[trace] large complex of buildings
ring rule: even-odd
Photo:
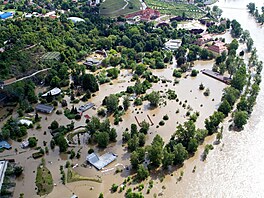
[[[137,12],[132,13],[125,16],[125,18],[130,19],[134,19],[138,17],[140,20],[147,21],[160,17],[160,12],[156,10],[150,9],[152,8],[146,8],[145,10],[141,10]]]

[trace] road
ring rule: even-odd
[[[32,74],[21,78],[11,82],[4,84],[3,83],[3,87],[9,85],[13,84],[20,81],[24,80],[28,78],[30,78],[42,72],[44,72],[52,68],[45,68],[47,69],[43,69],[36,72]]]

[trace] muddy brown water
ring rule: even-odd
[[[207,137],[204,145],[200,146],[196,155],[185,162],[183,167],[169,175],[161,182],[156,175],[152,178],[155,185],[148,196],[144,188],[143,193],[145,197],[153,197],[154,193],[163,197],[264,197],[264,171],[262,167],[264,163],[263,145],[264,134],[261,130],[264,126],[262,119],[264,106],[261,102],[264,97],[263,88],[258,98],[256,107],[243,132],[237,133],[227,130],[229,124],[227,119],[224,125],[224,136],[221,144],[217,145],[209,154],[205,162],[199,160],[205,144],[214,142],[215,136]],[[103,181],[101,184],[83,181],[62,185],[60,181],[59,165],[65,165],[67,155],[60,154],[57,146],[54,151],[50,150],[49,154],[45,156],[47,166],[51,172],[56,185],[51,194],[44,197],[56,198],[61,197],[70,197],[74,193],[82,198],[91,197],[98,197],[100,192],[104,192],[105,197],[124,197],[124,193],[118,193],[112,194],[109,190],[113,183],[120,185],[130,172],[125,171],[116,175],[112,169],[116,164],[129,165],[129,155],[123,146],[122,148],[121,135],[125,128],[130,128],[130,124],[135,122],[135,115],[141,121],[148,121],[147,114],[151,117],[154,124],[150,129],[146,144],[150,144],[155,134],[160,134],[166,143],[175,130],[177,123],[183,123],[186,119],[185,115],[187,111],[175,101],[167,101],[167,105],[149,111],[148,102],[144,102],[141,107],[132,107],[124,117],[124,121],[116,127],[118,135],[117,142],[112,144],[103,151],[99,149],[99,153],[110,151],[118,154],[117,160],[105,168],[108,172],[103,173],[89,166],[85,168],[80,166],[74,170],[83,176],[96,177],[102,177]],[[199,111],[200,115],[197,121],[197,127],[203,127],[203,120],[214,112],[220,102],[222,90],[226,85],[200,73],[196,78],[189,77],[181,79],[179,84],[167,83],[167,85],[160,82],[153,85],[152,90],[160,90],[165,91],[169,89],[175,90],[181,102],[187,101],[187,105],[191,106],[194,111]],[[37,197],[35,190],[35,171],[41,160],[35,160],[30,157],[34,150],[22,150],[18,142],[12,142],[13,149],[0,154],[1,159],[5,156],[12,157],[24,167],[24,174],[17,181],[14,197],[18,197],[23,192],[26,198]],[[255,23],[253,18],[249,16],[245,8],[250,1],[243,0],[239,1],[221,1],[217,4],[224,11],[222,15],[231,19],[235,18],[241,23],[243,28],[248,28],[258,50],[258,54],[263,56],[264,49],[263,29]],[[90,100],[99,108],[104,96],[126,90],[127,85],[133,85],[133,82],[128,82],[131,78],[128,71],[122,71],[123,76],[127,76],[124,81],[120,76],[118,80],[113,81],[113,85],[107,84],[100,86],[100,92]],[[36,136],[39,140],[38,145],[43,146],[42,140],[49,142],[52,137],[47,128],[54,119],[64,125],[71,123],[64,115],[57,116],[55,112],[41,121],[42,129],[38,130],[34,129],[28,131],[28,136]],[[81,158],[72,160],[73,164],[84,164],[89,146],[83,144],[72,149],[76,151],[81,148]],[[173,65],[164,70],[153,71],[154,74],[167,79],[172,79]],[[199,70],[212,67],[213,61],[196,61],[195,68]],[[205,97],[198,87],[201,82],[210,89],[211,93],[209,97]],[[169,119],[163,127],[155,128],[165,114],[169,114]],[[83,118],[79,121],[75,121],[75,127],[85,125],[85,119]],[[96,110],[91,109],[84,113],[91,116],[96,114]],[[178,182],[180,171],[185,171],[182,180]],[[14,148],[18,148],[18,152],[27,151],[20,154],[15,154]],[[228,33],[221,36],[231,40]],[[179,108],[180,112],[176,115],[175,111]],[[196,166],[196,172],[192,172],[194,166]],[[69,96],[64,97],[69,102]],[[40,114],[44,119],[46,114]],[[84,104],[81,101],[78,105]],[[48,132],[44,136],[44,131]]]

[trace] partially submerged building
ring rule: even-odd
[[[202,36],[200,39],[199,37],[195,43],[200,46],[202,46],[204,44],[209,42],[213,40],[212,36],[209,34],[204,34],[200,35]]]
[[[42,95],[42,97],[45,97],[49,95],[54,96],[59,95],[61,93],[61,89],[60,89],[56,87],[57,88],[54,88],[51,90]]]
[[[5,174],[7,167],[8,161],[0,161],[0,190],[1,192],[2,185],[4,180]]]
[[[86,157],[86,161],[92,165],[99,170],[100,170],[115,160],[116,160],[117,157],[118,156],[112,153],[105,153],[104,155],[100,156],[96,155],[98,154],[92,153],[90,154]]]
[[[78,109],[80,112],[84,112],[89,109],[95,106],[95,104],[90,102],[86,104],[79,107]]]
[[[50,105],[42,104],[38,104],[35,109],[37,109],[35,110],[43,113],[45,113],[50,114],[54,109],[54,107]]]
[[[19,124],[24,125],[30,126],[30,125],[34,123],[30,120],[24,119],[22,119],[18,121]]]
[[[12,148],[10,144],[8,142],[4,141],[0,141],[0,149],[11,149]]]
[[[217,54],[221,54],[223,52],[228,52],[228,51],[227,47],[226,47],[224,42],[220,41],[214,41],[212,45],[208,47],[208,51],[209,50]]]
[[[23,141],[21,144],[21,148],[25,149],[26,148],[29,146],[29,141],[27,140]]]
[[[174,40],[170,40],[165,43],[165,49],[172,50],[173,51],[177,49],[181,46],[182,42],[180,39],[176,39]]]

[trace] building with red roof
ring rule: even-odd
[[[156,10],[154,10],[150,8],[146,8],[145,10],[141,10],[137,12],[132,13],[125,16],[126,19],[132,19],[136,17],[138,17],[141,19],[139,20],[147,21],[157,18],[160,16],[160,12]]]

